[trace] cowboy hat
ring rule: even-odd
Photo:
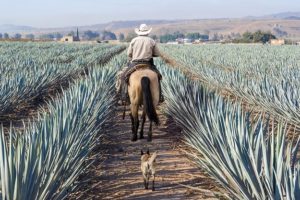
[[[152,28],[150,28],[145,24],[141,24],[139,28],[135,28],[135,33],[140,36],[144,36],[149,34],[152,30]]]

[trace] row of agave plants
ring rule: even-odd
[[[0,43],[0,50],[1,55],[0,60],[0,68],[1,72],[0,79],[0,114],[1,116],[10,114],[15,112],[23,106],[28,106],[29,101],[30,102],[34,103],[38,98],[43,96],[61,85],[60,82],[73,78],[82,71],[83,66],[87,66],[91,67],[95,65],[103,64],[108,61],[111,57],[125,48],[124,46],[100,45],[67,45],[47,43],[43,44],[35,43],[30,43],[26,44],[22,43]],[[63,55],[65,60],[71,60],[63,63],[61,61]]]
[[[291,123],[295,124],[299,124],[300,120],[299,106],[300,92],[300,85],[299,81],[300,75],[300,66],[299,62],[300,58],[300,49],[295,46],[284,46],[276,47],[272,46],[234,45],[206,45],[202,46],[162,46],[163,50],[169,54],[181,63],[189,68],[195,74],[199,76],[206,82],[218,89],[227,91],[239,98],[247,101],[251,105],[255,105],[268,112],[283,119],[287,120]]]
[[[75,181],[78,177],[89,164],[87,157],[99,140],[104,131],[102,125],[108,120],[112,113],[115,100],[114,95],[114,85],[115,77],[118,67],[122,66],[126,61],[126,55],[123,53],[113,58],[105,67],[98,66],[92,69],[89,74],[85,79],[79,80],[68,90],[63,92],[62,97],[49,103],[47,112],[40,113],[38,121],[30,123],[24,127],[24,131],[18,131],[13,128],[10,129],[8,137],[1,128],[0,133],[0,178],[2,199],[34,199],[38,200],[45,199],[62,199],[66,197],[69,192],[76,188]]]
[[[288,199],[293,200],[300,199],[300,162],[297,156],[299,144],[299,138],[293,142],[286,140],[287,127],[285,123],[281,122],[275,125],[262,117],[255,121],[251,120],[250,113],[244,113],[239,103],[234,104],[230,103],[221,97],[203,87],[200,82],[191,80],[177,70],[171,69],[161,61],[160,66],[164,79],[163,83],[164,91],[167,103],[165,112],[174,119],[177,124],[181,127],[187,144],[193,150],[188,153],[190,157],[200,168],[204,170],[227,190],[229,199],[256,199],[260,200],[271,199]]]

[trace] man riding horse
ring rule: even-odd
[[[140,27],[135,29],[135,31],[138,36],[133,39],[130,44],[127,53],[129,61],[128,66],[126,67],[120,72],[117,83],[117,87],[118,93],[121,93],[121,99],[124,101],[127,97],[127,86],[130,75],[140,67],[147,65],[151,69],[157,73],[159,81],[159,102],[165,101],[162,95],[161,86],[160,82],[162,77],[160,73],[154,64],[153,57],[157,57],[160,56],[158,48],[155,41],[148,36],[152,29],[153,28],[149,28],[146,24],[141,24]]]

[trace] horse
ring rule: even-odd
[[[152,122],[159,126],[159,119],[156,111],[156,107],[159,102],[159,85],[157,73],[153,71],[148,67],[144,67],[138,69],[131,74],[129,78],[128,93],[130,101],[130,114],[132,125],[132,136],[131,141],[137,141],[137,135],[139,126],[138,111],[140,106],[143,105],[143,110],[141,118],[142,122],[140,132],[140,139],[144,139],[144,126],[146,119],[146,114],[150,122],[150,124],[147,141],[152,141]]]

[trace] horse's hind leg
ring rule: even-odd
[[[134,132],[134,119],[131,113],[130,114],[131,123],[132,133]]]
[[[152,191],[155,191],[155,175],[153,175],[152,189]]]
[[[147,186],[148,188],[147,183],[145,177],[144,179],[144,185],[145,189],[148,189]]]
[[[140,139],[143,139],[144,138],[143,133],[144,126],[146,118],[146,114],[143,110],[142,117],[142,121],[140,133]]]
[[[132,129],[132,136],[131,140],[134,141],[138,140],[137,139],[137,134],[139,125],[138,112],[138,106],[132,106],[131,109],[131,113]]]
[[[152,121],[150,121],[150,123],[148,135],[147,141],[149,142],[152,141]]]

